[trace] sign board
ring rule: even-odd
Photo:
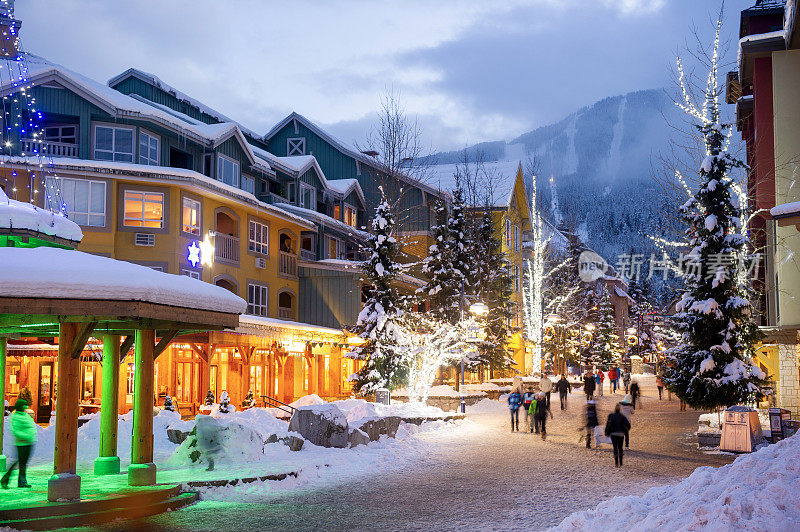
[[[784,434],[782,421],[790,419],[790,411],[782,408],[769,408],[769,419],[772,443],[776,443],[788,436]]]
[[[379,404],[390,405],[390,391],[385,388],[381,388],[376,390],[375,395],[375,402]]]

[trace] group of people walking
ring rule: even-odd
[[[629,449],[631,418],[637,406],[641,391],[637,381],[631,381],[630,374],[617,368],[612,368],[605,374],[599,369],[593,372],[589,371],[583,376],[584,392],[586,396],[585,431],[579,441],[586,439],[586,447],[591,449],[593,436],[597,447],[604,434],[606,443],[612,443],[615,466],[619,467],[623,465],[624,449]],[[523,409],[531,432],[541,435],[542,440],[546,439],[547,432],[546,428],[548,416],[552,420],[553,415],[550,409],[550,396],[553,391],[558,392],[562,411],[567,409],[567,398],[573,386],[562,374],[555,384],[548,376],[543,376],[539,383],[539,392],[535,391],[533,386],[529,386],[523,391],[521,386],[514,387],[507,400],[511,414],[511,432],[519,431],[519,411]],[[599,415],[597,411],[597,398],[603,395],[603,382],[607,377],[612,394],[618,392],[620,379],[624,386],[626,395],[614,408],[613,412],[608,415],[602,436],[600,430]]]

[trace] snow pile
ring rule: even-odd
[[[483,382],[485,383],[473,384],[466,384],[464,389],[471,391],[503,391],[509,389],[509,387],[502,387],[492,382]]]
[[[321,397],[316,394],[311,394],[301,397],[289,405],[295,408],[298,408],[306,406],[319,405],[326,403]]]
[[[395,416],[405,418],[439,418],[449,415],[439,408],[420,403],[412,402],[405,403],[397,402],[387,405],[369,402],[362,399],[346,399],[331,403],[344,413],[350,426],[359,426],[370,420],[384,417]]]
[[[787,530],[800,530],[800,508],[796,486],[800,473],[800,438],[793,436],[774,445],[765,447],[754,453],[738,457],[733,463],[719,468],[701,467],[677,485],[652,488],[642,496],[617,497],[602,503],[592,510],[575,512],[553,529],[566,531],[599,529],[614,530]]]
[[[30,203],[18,201],[8,198],[4,191],[0,188],[0,229],[28,230],[77,242],[82,241],[83,233],[78,225],[61,214],[40,208]]]
[[[346,415],[334,404],[330,402],[325,404],[309,405],[300,408],[303,410],[307,410],[322,418],[327,420],[332,423],[339,426],[348,426]]]
[[[446,385],[438,385],[436,386],[431,386],[428,395],[429,398],[438,397],[451,397],[456,398],[464,396],[484,396],[486,392],[478,391],[471,391],[468,389],[464,389],[462,394],[450,386]],[[406,388],[401,388],[392,392],[392,396],[403,397],[408,397],[409,393]]]
[[[486,398],[473,405],[467,405],[466,409],[468,414],[486,414],[502,412],[504,413],[508,411],[508,407],[504,403]]]
[[[106,299],[118,301],[140,301],[203,310],[240,314],[246,311],[246,302],[226,289],[185,276],[167,274],[140,265],[77,251],[46,247],[30,249],[5,247],[0,249],[0,261],[4,266],[0,278],[0,293],[5,297],[32,297],[74,299]]]

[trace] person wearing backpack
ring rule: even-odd
[[[522,397],[518,390],[515,389],[508,397],[507,401],[510,409],[511,419],[511,431],[514,432],[519,430],[519,410],[522,404]]]
[[[630,428],[630,423],[621,412],[621,405],[617,404],[613,413],[608,416],[607,422],[605,428],[605,435],[611,437],[614,457],[616,467],[621,467],[623,464],[623,443],[626,435]]]
[[[544,393],[540,393],[537,398],[535,416],[541,431],[542,440],[546,440],[546,422],[548,414],[552,419],[553,417],[548,402]]]

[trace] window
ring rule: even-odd
[[[117,127],[101,126],[95,126],[95,135],[94,158],[97,160],[103,160],[127,162],[133,162],[134,146],[134,133],[133,129]]]
[[[512,247],[512,225],[510,220],[506,220],[505,229],[506,245],[510,250]]]
[[[266,286],[252,284],[248,284],[247,297],[247,313],[252,315],[263,316],[267,316],[268,298],[268,290]]]
[[[218,155],[217,180],[221,181],[224,183],[239,188],[239,164],[232,160]]]
[[[356,212],[355,208],[349,205],[344,205],[344,223],[352,227],[356,227],[357,224],[356,219]]]
[[[164,197],[163,193],[126,190],[124,194],[124,214],[123,225],[131,227],[159,228],[163,228],[163,215]]]
[[[303,208],[312,210],[316,210],[316,189],[310,186],[300,182],[300,201],[299,205]]]
[[[296,184],[293,182],[291,182],[287,184],[287,194],[286,198],[290,204],[295,204],[296,200],[295,201],[295,196]]]
[[[208,177],[212,177],[213,163],[213,153],[204,153],[203,156],[203,174]]]
[[[48,126],[44,128],[44,141],[71,144],[77,144],[77,125],[54,125],[52,126]]]
[[[287,138],[287,156],[291,156],[306,155],[305,138],[302,137],[298,138]]]
[[[180,273],[180,275],[186,276],[192,278],[199,280],[201,280],[201,275],[199,271],[189,269],[185,268],[181,268]]]
[[[339,220],[341,220],[340,215],[341,217],[341,209],[340,205],[335,205],[334,208],[334,219]]]
[[[521,243],[520,238],[520,228],[517,224],[514,227],[514,250],[518,252],[520,251],[520,247]]]
[[[259,222],[251,220],[249,223],[249,250],[256,253],[268,254],[269,239],[268,226]]]
[[[361,169],[361,165],[360,161],[356,161],[356,175],[360,176],[362,173]]]
[[[142,131],[140,131],[139,138],[139,163],[147,165],[160,165],[159,154],[159,138]]]
[[[106,223],[106,183],[102,181],[96,181],[61,178],[60,183],[61,198],[67,207],[68,218],[80,225],[98,227],[104,227]],[[51,185],[50,191],[56,190],[56,182],[53,178],[47,180]]]
[[[328,259],[339,259],[340,257],[339,255],[341,251],[341,243],[338,238],[330,237],[328,239]]]
[[[183,198],[183,208],[181,212],[181,221],[184,233],[188,233],[192,235],[200,236],[200,202],[191,198]]]
[[[243,190],[252,194],[255,194],[255,182],[254,178],[242,175],[242,188]]]

